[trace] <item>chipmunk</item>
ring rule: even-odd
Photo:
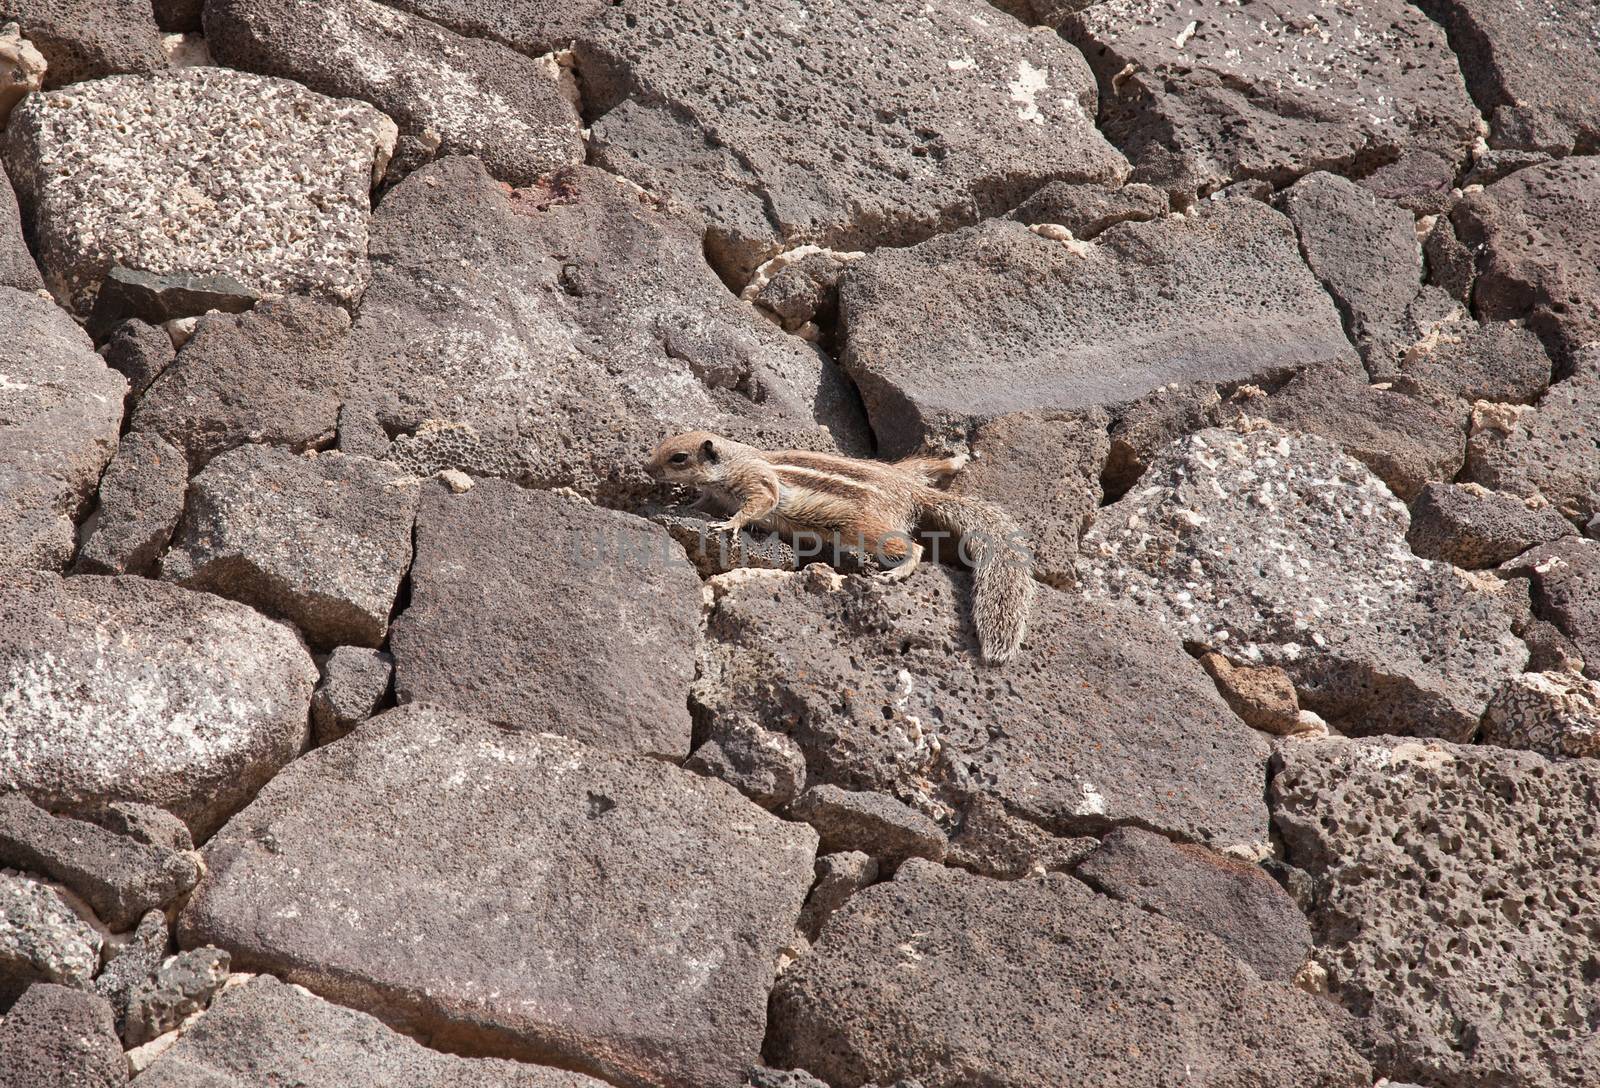
[[[1020,545],[1020,531],[1010,517],[987,502],[937,490],[968,462],[965,454],[946,458],[912,457],[891,463],[859,460],[837,455],[796,450],[765,452],[701,430],[668,438],[657,447],[647,465],[648,474],[659,480],[694,487],[737,512],[715,527],[737,532],[749,524],[777,532],[792,542],[800,534],[859,542],[882,558],[901,560],[881,576],[897,581],[911,576],[925,553],[911,535],[919,529],[953,533],[974,570],[973,617],[984,661],[999,665],[1017,652],[1025,633],[1034,591],[1031,558]]]

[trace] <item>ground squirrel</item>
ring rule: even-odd
[[[1024,637],[1033,596],[1032,562],[1015,522],[989,502],[937,490],[967,463],[965,454],[946,458],[910,457],[891,464],[798,450],[766,452],[700,430],[669,438],[657,447],[646,469],[656,479],[700,488],[703,496],[736,511],[716,527],[737,532],[749,524],[775,531],[794,542],[797,537],[856,545],[886,561],[900,561],[882,576],[896,580],[910,577],[926,551],[911,534],[920,532],[936,546],[941,536],[954,536],[960,557],[974,570],[972,615],[984,661],[1001,664],[1014,654]]]

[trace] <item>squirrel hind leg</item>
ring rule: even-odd
[[[896,463],[896,467],[913,476],[928,486],[942,486],[947,484],[971,461],[969,456],[965,451],[947,457],[939,458],[917,456],[904,459]]]

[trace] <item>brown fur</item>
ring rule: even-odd
[[[851,542],[858,538],[884,556],[906,560],[884,574],[896,580],[911,576],[924,552],[911,536],[919,529],[944,530],[963,542],[974,562],[973,617],[985,661],[997,665],[1017,651],[1025,633],[1034,590],[1031,565],[1025,554],[997,542],[1019,539],[1016,524],[998,508],[982,501],[937,490],[965,465],[966,457],[912,457],[893,463],[867,461],[814,452],[789,450],[766,452],[700,430],[669,438],[655,449],[646,470],[657,479],[695,487],[736,512],[718,526],[735,532],[753,524],[792,539],[799,534],[837,535]]]

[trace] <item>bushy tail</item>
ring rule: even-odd
[[[952,533],[960,543],[960,557],[969,563],[974,573],[972,613],[984,662],[991,664],[1002,664],[1016,652],[1025,636],[1035,591],[1032,556],[1016,523],[1004,511],[982,500],[946,492],[931,492],[922,510],[929,527]]]

